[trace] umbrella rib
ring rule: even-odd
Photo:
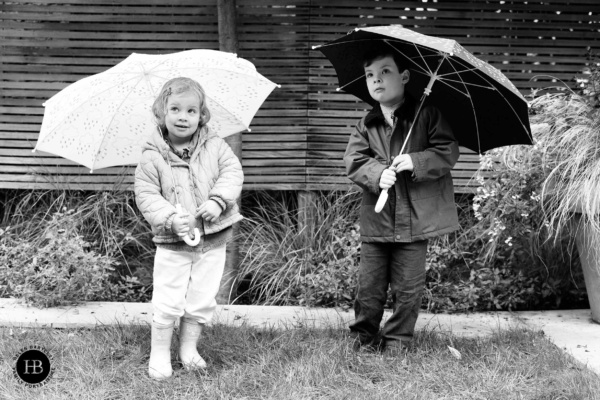
[[[494,81],[510,90],[519,96],[521,94],[503,84],[499,81],[485,73],[480,68],[476,68],[469,71],[477,75],[482,79],[486,81],[490,86],[495,86],[489,82],[490,77]],[[453,59],[455,64],[459,64],[463,67],[463,71],[456,71],[456,75],[458,75],[462,72],[470,69],[473,66],[466,61],[458,57]],[[502,72],[498,70],[501,75],[502,75]],[[521,100],[525,101],[524,99]]]
[[[510,108],[521,124],[523,128],[529,137],[533,140],[525,125],[518,114],[510,101],[508,101],[506,97],[489,81],[489,77],[485,74],[481,75],[479,70],[474,71],[496,91]],[[475,122],[478,135],[477,136],[478,144],[478,148],[481,149],[481,145],[479,135],[479,130],[477,120],[475,117]],[[473,109],[474,114],[476,117],[476,112],[473,103],[472,98],[469,93],[469,101]],[[466,91],[469,92],[467,85],[463,83]],[[451,67],[455,69],[455,66],[451,62]],[[460,78],[460,74],[456,75]],[[479,150],[479,154],[481,151]]]
[[[421,69],[426,74],[430,76],[434,73],[429,69],[429,65],[425,62],[425,66],[427,66],[427,69],[423,68],[423,66],[414,61],[411,57],[409,57],[402,52],[391,44],[392,40],[383,39],[382,42],[383,41],[393,49],[404,57],[417,67]],[[425,59],[425,58],[415,43],[412,43],[413,45],[416,49],[419,54],[421,59]],[[422,71],[418,71],[416,72],[420,72]],[[398,42],[400,41],[395,41]],[[399,42],[402,43],[404,42]]]
[[[467,86],[465,84],[460,75],[458,75],[459,80],[461,81],[456,83],[462,83],[465,89],[465,90],[468,94],[466,95],[471,106],[472,111],[475,125],[475,129],[477,133],[477,139],[478,153],[481,154],[481,143],[480,139],[478,122],[476,109],[475,108],[472,97],[469,91]],[[450,67],[456,71],[456,70],[455,66],[451,63],[450,62]],[[448,86],[452,87],[451,85],[447,84]],[[455,88],[456,90],[460,92],[459,90]]]
[[[440,76],[454,75],[458,75],[464,72],[468,72],[479,71],[479,69],[477,68],[466,68],[460,71],[459,71],[455,69],[455,72],[451,72],[443,74],[440,74]]]
[[[457,80],[445,78],[443,78],[439,79],[448,82],[460,83],[466,85],[464,86],[476,87],[484,89],[493,90],[497,90],[494,86],[491,87],[483,85],[476,84],[468,82],[465,82],[461,80]]]
[[[225,69],[224,68],[206,67],[177,67],[177,69],[182,71],[187,70],[196,71],[200,69],[208,71],[210,70],[219,71],[227,71],[239,75],[253,79],[260,80],[267,80],[265,77],[255,72],[254,70],[255,74],[253,75],[248,73]],[[157,70],[153,68],[154,69],[150,70],[152,74],[156,74],[156,72],[169,71],[168,69]]]
[[[450,88],[465,96],[470,96],[469,94],[464,92],[453,86],[447,83],[446,81],[452,82],[461,83],[460,81],[454,81],[450,80],[443,78],[445,79],[436,78],[436,80],[444,84]],[[429,74],[418,71],[416,71],[414,72],[421,73],[422,73],[427,76],[431,76]]]
[[[96,150],[94,152],[94,156],[90,173],[93,172],[93,168],[98,158],[99,153],[106,139],[107,135],[105,134]],[[122,100],[118,107],[115,109],[117,110],[120,108],[130,95],[132,93],[131,91],[127,93],[127,94]],[[117,113],[115,112],[112,116],[109,123],[108,122],[107,127],[110,127],[112,123],[116,117]],[[141,76],[135,86],[137,86],[141,80],[143,80],[146,75]],[[132,80],[134,78],[132,78],[128,80]]]
[[[521,124],[523,128],[533,142],[533,139],[519,115],[516,111],[511,102],[507,100],[507,98],[494,86],[490,80],[491,79],[488,75],[483,73],[479,70],[476,70],[475,73],[480,76],[480,78],[487,82],[489,86],[493,87],[499,94],[508,105],[511,109]],[[500,82],[494,80],[494,82],[497,82],[503,86]],[[523,98],[522,101],[526,102]]]
[[[364,74],[360,76],[349,82],[344,85],[337,88],[336,91],[338,91],[342,90],[347,86],[348,86],[361,79],[365,78],[366,75]]]
[[[117,85],[113,85],[91,96],[68,113],[70,114],[74,111],[77,110],[82,107],[89,101],[94,97],[96,97],[114,88]],[[61,120],[55,123],[52,131],[66,119],[68,118],[68,114],[67,116]],[[127,79],[126,79],[121,82],[126,82],[134,79],[138,76],[134,76],[134,77]],[[108,73],[108,71],[105,71],[100,74],[103,74]],[[93,76],[91,76],[87,78],[91,78]]]

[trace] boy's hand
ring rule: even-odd
[[[220,205],[216,201],[212,200],[208,200],[199,207],[196,211],[196,217],[200,217],[209,222],[213,222],[217,220],[223,211]]]
[[[383,172],[380,178],[379,185],[379,186],[382,190],[386,190],[393,186],[396,180],[396,172],[392,169],[386,168]]]
[[[395,167],[395,172],[398,173],[404,171],[413,171],[414,167],[411,157],[407,154],[401,154],[396,157],[392,162],[392,166]]]
[[[180,214],[175,214],[172,223],[172,228],[171,226],[172,231],[180,237],[183,237],[189,233],[189,213],[182,213]]]

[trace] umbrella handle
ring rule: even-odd
[[[183,240],[190,246],[195,246],[199,244],[200,240],[200,233],[198,228],[194,228],[194,236],[193,240],[187,233],[183,238]],[[176,210],[178,214],[179,214],[183,213],[181,204],[176,204]]]
[[[375,206],[375,210],[373,210],[377,213],[380,213],[388,199],[388,189],[384,189],[380,194],[377,202]]]
[[[375,206],[375,210],[373,210],[377,213],[380,213],[386,203],[388,199],[388,189],[383,189],[380,194],[377,202]],[[395,167],[391,166],[387,169],[392,169],[392,171]]]

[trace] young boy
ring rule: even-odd
[[[379,104],[360,120],[349,140],[344,158],[348,177],[363,189],[360,217],[361,235],[361,251],[357,294],[354,306],[356,319],[349,327],[359,346],[382,346],[385,355],[398,355],[411,342],[420,307],[425,280],[426,251],[429,238],[449,233],[459,228],[452,179],[450,172],[459,157],[458,145],[448,124],[436,108],[425,103],[418,116],[403,154],[398,155],[416,113],[417,105],[414,99],[404,91],[411,73],[403,63],[400,55],[391,48],[374,48],[364,59],[363,64],[369,93]],[[387,296],[390,285],[393,302],[393,313],[383,326],[381,337],[377,338]],[[380,192],[387,189],[390,197],[380,214],[374,211]]]

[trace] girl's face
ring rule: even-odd
[[[200,118],[200,100],[196,94],[192,92],[184,92],[169,96],[166,107],[165,124],[168,131],[168,136],[173,144],[183,144],[188,142],[191,137],[196,131],[198,127]]]

